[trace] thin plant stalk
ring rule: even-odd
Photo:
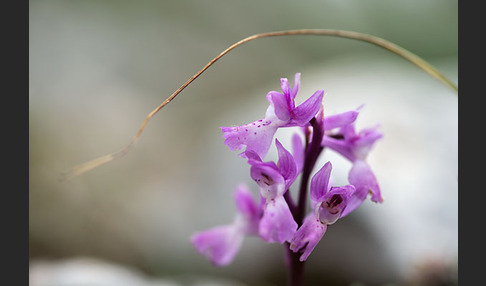
[[[322,130],[314,117],[310,122],[312,129],[312,139],[310,142],[306,141],[305,155],[301,182],[299,190],[297,206],[293,209],[292,214],[299,228],[302,225],[307,208],[307,195],[310,176],[318,158],[323,149],[321,145]],[[294,253],[290,249],[290,243],[285,243],[288,266],[288,286],[300,286],[304,285],[304,273],[305,261],[300,261],[301,252]]]

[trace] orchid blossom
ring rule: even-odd
[[[314,117],[318,111],[324,94],[324,90],[318,90],[310,97],[298,106],[295,106],[295,99],[300,86],[300,73],[296,73],[294,81],[294,85],[291,89],[287,78],[281,78],[281,86],[282,92],[270,91],[266,96],[269,105],[264,118],[241,126],[231,127],[220,127],[223,133],[224,143],[232,150],[240,150],[246,147],[245,151],[254,151],[260,158],[264,158],[270,147],[274,136],[278,128],[284,127],[303,126],[309,122]],[[246,152],[242,152],[239,156],[246,157]]]
[[[307,215],[302,225],[295,234],[290,243],[290,248],[293,252],[302,251],[302,255],[300,257],[300,261],[305,261],[321,239],[326,231],[328,225],[334,224],[338,219],[342,217],[349,201],[355,191],[354,186],[350,185],[339,187],[330,187],[330,177],[332,166],[328,161],[312,178],[310,187],[311,201],[313,212]]]
[[[296,165],[293,156],[284,148],[280,142],[276,139],[276,145],[278,152],[279,159],[277,163],[271,162],[263,162],[256,152],[247,151],[248,163],[251,165],[250,174],[253,180],[258,184],[261,196],[265,201],[263,208],[263,215],[259,224],[259,234],[266,242],[276,242],[283,243],[291,239],[297,228],[297,224],[294,220],[288,205],[283,195],[294,181],[297,175],[296,170]]]

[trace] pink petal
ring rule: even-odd
[[[356,158],[353,152],[352,146],[345,140],[337,139],[331,137],[327,135],[324,135],[322,139],[321,145],[324,147],[327,147],[337,152],[346,158],[351,161],[354,161]]]
[[[261,208],[255,201],[250,191],[246,185],[240,184],[237,188],[235,192],[235,200],[238,211],[243,217],[243,225],[245,234],[256,234],[260,217],[261,212]]]
[[[285,179],[286,189],[292,184],[297,176],[297,170],[295,162],[293,157],[290,152],[285,149],[280,142],[279,142],[277,138],[275,141],[277,149],[279,159],[278,160],[278,167],[284,179]]]
[[[208,259],[216,266],[224,266],[230,264],[240,249],[243,239],[243,235],[235,225],[226,225],[212,228],[211,229],[194,234],[191,238],[191,242],[198,252],[203,255]]]
[[[348,205],[344,211],[342,217],[348,214],[361,205],[361,204],[366,198],[369,193],[372,193],[371,199],[372,201],[381,203],[383,200],[381,194],[380,188],[374,174],[367,163],[362,160],[356,160],[353,165],[348,175],[348,179],[349,183],[355,186],[356,190],[348,203]]]
[[[294,77],[294,83],[293,88],[291,94],[291,99],[294,100],[299,90],[300,86],[300,78],[301,74],[300,73],[296,73]]]
[[[321,201],[328,191],[329,187],[330,174],[332,169],[332,164],[328,161],[329,162],[325,163],[323,167],[312,177],[311,182],[310,189],[311,199],[316,202]]]
[[[268,200],[264,207],[264,211],[263,216],[260,221],[259,230],[260,236],[267,242],[276,242],[283,243],[291,240],[298,227],[283,196],[281,196],[271,200]]]
[[[305,219],[302,225],[297,231],[290,242],[290,249],[294,252],[303,251],[299,259],[301,261],[305,261],[314,249],[325,233],[327,229],[327,225],[321,223],[317,217],[312,213],[305,217]]]
[[[326,116],[324,116],[324,129],[326,130],[330,130],[335,128],[339,128],[349,124],[352,124],[356,119],[359,113],[358,111],[354,110],[350,111],[349,111],[334,115]]]
[[[287,78],[282,78],[280,79],[281,83],[280,85],[283,93],[286,97],[288,101],[290,107],[292,108],[295,106],[290,106],[291,100],[292,99],[291,96],[292,91],[290,87],[290,85]]]
[[[288,125],[291,126],[302,126],[308,123],[317,113],[320,109],[324,92],[323,90],[318,90],[310,97],[305,101],[295,108],[292,114],[292,117]]]
[[[292,151],[294,159],[296,166],[296,171],[298,175],[302,170],[304,162],[304,149],[303,145],[302,140],[298,133],[294,133],[293,137],[292,138]]]
[[[248,160],[248,162],[251,166],[250,171],[250,175],[253,180],[258,184],[260,190],[260,194],[267,199],[272,199],[278,196],[282,196],[285,191],[285,180],[281,174],[278,168],[274,162],[264,162],[253,160]]]
[[[267,94],[267,99],[273,107],[273,110],[278,119],[285,122],[289,121],[291,113],[291,111],[289,103],[287,98],[284,94],[273,91],[272,91]]]

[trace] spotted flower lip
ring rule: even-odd
[[[308,257],[312,252],[324,235],[327,229],[327,225],[320,222],[314,213],[311,213],[306,216],[302,225],[297,231],[290,242],[290,249],[294,252],[303,251],[299,259],[301,262],[306,261]]]
[[[233,222],[229,224],[215,227],[194,234],[191,238],[191,242],[198,252],[203,255],[215,266],[224,266],[230,264],[239,251],[245,236],[258,234],[258,226],[261,214],[261,210],[260,206],[256,204],[249,190],[246,185],[240,184],[235,191],[235,200],[238,212]]]
[[[279,126],[272,124],[272,120],[262,119],[245,125],[233,127],[221,127],[223,134],[223,138],[225,138],[224,144],[228,146],[231,151],[240,150],[246,147],[245,151],[253,151],[261,157],[263,158],[266,154],[271,145],[272,140]],[[246,152],[243,152],[238,155],[244,158],[246,157]]]
[[[272,91],[268,92],[266,96],[269,104],[264,118],[241,126],[229,127],[220,127],[223,133],[224,143],[228,146],[231,151],[245,149],[239,156],[246,158],[246,151],[252,151],[258,154],[259,158],[264,158],[268,151],[272,142],[274,136],[278,128],[298,126],[303,126],[309,122],[316,114],[320,108],[324,92],[323,90],[318,90],[306,100],[296,107],[295,98],[298,92],[300,85],[300,73],[296,73],[294,80],[294,86],[291,88],[287,78],[281,78],[281,86],[282,92]]]

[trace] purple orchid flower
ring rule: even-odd
[[[261,214],[261,208],[253,199],[252,195],[246,186],[242,184],[237,187],[235,194],[235,200],[238,212],[234,220],[231,224],[214,227],[208,230],[199,232],[195,234],[191,237],[191,242],[198,252],[203,255],[208,259],[216,266],[225,266],[232,262],[239,250],[245,236],[250,235],[258,235],[258,226]]]
[[[357,134],[353,122],[340,126],[334,125],[335,128],[339,126],[338,131],[331,131],[325,127],[326,132],[322,140],[322,146],[328,147],[337,152],[352,162],[353,165],[348,175],[348,182],[356,187],[356,191],[353,197],[349,203],[347,209],[343,214],[346,215],[358,207],[366,198],[370,192],[372,201],[381,203],[383,200],[378,182],[373,172],[367,163],[366,159],[375,142],[379,139],[383,137],[383,134],[377,130],[377,126],[363,129]],[[341,119],[337,119],[334,121],[340,121],[344,123],[347,120]]]
[[[245,125],[233,127],[220,127],[223,133],[224,143],[232,150],[241,150],[246,146],[245,151],[254,151],[260,158],[264,158],[267,153],[277,129],[283,127],[303,126],[309,122],[316,114],[320,107],[324,93],[324,90],[318,90],[309,98],[298,106],[295,106],[295,98],[298,92],[300,85],[300,72],[295,75],[293,88],[291,88],[287,78],[281,78],[281,86],[282,92],[271,91],[266,95],[269,105],[264,118]],[[246,157],[246,152],[242,152],[239,156]]]
[[[352,196],[355,191],[355,186],[349,185],[338,187],[330,187],[330,175],[332,167],[331,163],[327,162],[311,179],[311,188],[310,190],[313,212],[307,215],[301,227],[299,228],[290,242],[290,248],[293,252],[302,251],[299,261],[305,261],[321,239],[326,231],[328,225],[334,224],[338,219],[342,217]]]
[[[275,142],[277,149],[279,159],[276,165],[274,162],[263,162],[257,153],[253,151],[246,151],[248,162],[251,165],[250,174],[252,178],[259,185],[260,194],[264,201],[263,210],[263,214],[259,224],[259,235],[267,242],[276,242],[283,243],[290,240],[293,236],[298,226],[283,195],[294,181],[297,176],[295,161],[290,153],[284,147],[276,138]]]

